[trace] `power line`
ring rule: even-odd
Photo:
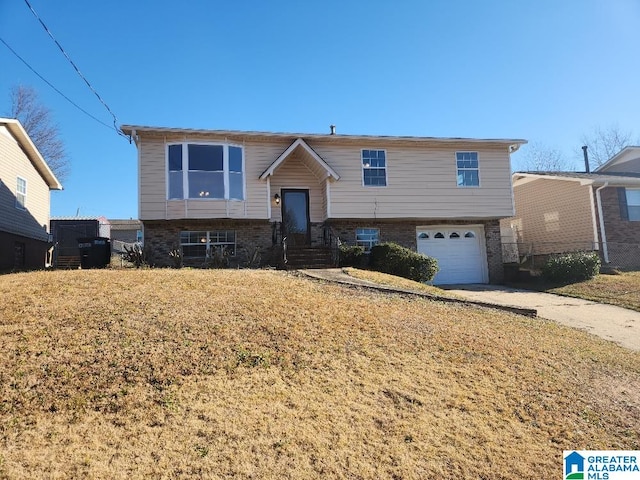
[[[10,46],[5,40],[0,37],[0,41],[21,61],[35,74],[55,91],[75,107],[88,116],[97,122],[111,130],[113,127],[105,123],[94,116],[88,112],[78,105],[63,93],[39,73]]]
[[[119,128],[117,125],[117,117],[82,73],[63,48],[31,5],[28,0],[24,0],[26,4],[36,18],[40,23],[46,32],[58,47],[62,53],[73,67],[77,73],[107,110],[113,118],[113,125],[118,134],[126,138],[128,138]]]

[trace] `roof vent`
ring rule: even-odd
[[[331,135],[335,135],[336,133],[336,126],[334,125],[330,125],[330,133]]]
[[[586,146],[582,146],[583,153],[585,166],[585,171],[586,173],[590,173],[590,167],[589,163],[588,152],[587,151],[588,147],[585,145]]]

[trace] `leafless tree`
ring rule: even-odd
[[[582,145],[586,145],[588,149],[589,162],[592,168],[596,168],[604,163],[621,150],[630,144],[632,136],[630,131],[621,130],[618,125],[612,125],[606,128],[596,127],[590,134],[586,134],[581,137]],[[578,153],[582,159],[582,149]]]
[[[70,168],[70,162],[66,152],[64,144],[60,137],[58,125],[54,121],[51,111],[41,102],[34,88],[27,86],[19,85],[13,87],[10,92],[11,106],[10,117],[18,119],[33,142],[51,169],[59,180],[63,180],[68,175]]]
[[[565,171],[569,169],[569,163],[562,153],[558,150],[535,142],[525,146],[526,150],[523,154],[523,169],[527,171]]]

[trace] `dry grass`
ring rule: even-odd
[[[546,292],[581,298],[614,305],[635,310],[640,312],[640,272],[625,272],[615,275],[609,275],[601,274],[590,280],[559,287],[552,287],[544,288]]]
[[[341,269],[347,274],[355,278],[369,281],[394,288],[403,289],[421,292],[436,296],[458,298],[455,295],[436,287],[397,276],[370,270],[366,270],[349,267]]]
[[[640,355],[580,332],[541,320],[325,284],[270,271],[108,270],[11,274],[0,278],[0,478],[446,478],[555,478],[562,469],[562,449],[640,449]]]

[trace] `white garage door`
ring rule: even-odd
[[[439,270],[433,281],[434,284],[455,284],[488,283],[487,265],[483,226],[450,226],[417,227],[417,251],[423,253],[438,260]]]

